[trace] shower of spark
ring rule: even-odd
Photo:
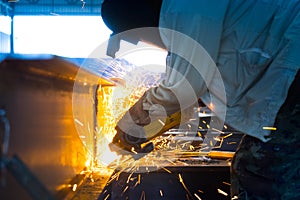
[[[125,60],[119,59],[114,60],[107,60],[105,63],[102,59],[97,62],[87,62],[85,65],[88,70],[92,71],[104,79],[112,82],[113,84],[107,86],[103,85],[98,88],[98,102],[97,108],[98,112],[97,117],[97,122],[98,126],[96,134],[97,164],[106,166],[117,159],[121,159],[115,153],[111,152],[108,146],[116,133],[115,128],[117,122],[124,114],[143,94],[146,90],[159,84],[162,79],[163,75],[162,73],[148,71],[144,68],[140,68],[132,65]]]
[[[137,68],[122,60],[110,60],[99,66],[94,63],[89,63],[89,70],[94,72],[105,80],[112,83],[107,85],[99,85],[97,92],[97,123],[97,127],[94,133],[96,142],[96,164],[101,167],[106,166],[115,171],[106,184],[108,185],[119,180],[121,174],[125,172],[129,174],[122,188],[122,196],[126,197],[128,192],[141,184],[142,179],[141,172],[149,172],[160,168],[171,175],[174,172],[164,166],[188,166],[190,163],[183,159],[190,158],[197,158],[192,161],[199,162],[210,162],[211,160],[208,156],[208,152],[204,150],[213,148],[217,141],[221,144],[215,148],[221,147],[224,139],[231,136],[233,134],[225,134],[222,131],[211,128],[206,121],[202,121],[206,129],[198,129],[195,133],[191,133],[191,129],[194,119],[188,120],[187,129],[177,134],[167,133],[152,140],[155,147],[154,151],[135,161],[130,155],[121,157],[110,151],[108,146],[115,134],[115,127],[117,122],[124,114],[144,93],[148,89],[159,84],[164,75],[160,73],[150,72]],[[200,199],[202,191],[190,191],[184,181],[182,174],[178,173],[178,180],[186,192],[186,199]],[[189,138],[197,138],[202,139],[208,130],[216,132],[221,136],[212,137],[210,143],[195,144],[190,142]],[[146,199],[146,192],[142,191],[139,200]],[[87,126],[83,121],[75,120],[79,126]],[[165,196],[164,192],[161,188],[158,192],[161,197]],[[218,189],[218,193],[226,196],[225,192]],[[110,194],[105,193],[105,199],[111,198]],[[224,130],[228,127],[224,125]]]

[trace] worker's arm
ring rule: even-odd
[[[142,151],[141,145],[151,139],[161,134],[163,127],[170,127],[165,125],[170,122],[169,117],[173,118],[178,121],[172,125],[180,124],[181,116],[173,114],[194,105],[198,105],[198,95],[199,95],[206,90],[206,86],[197,70],[186,61],[177,56],[168,56],[166,77],[158,87],[154,87],[147,90],[137,103],[136,103],[129,109],[117,124],[116,129],[117,132],[112,142],[117,147],[127,151],[134,151],[138,152]],[[172,68],[168,66],[173,66]]]

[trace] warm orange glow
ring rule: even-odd
[[[98,104],[97,108],[98,110],[97,120],[98,124],[97,137],[97,141],[96,146],[97,144],[96,160],[98,161],[97,165],[106,166],[115,159],[117,158],[117,155],[113,152],[111,152],[108,146],[108,145],[112,140],[115,133],[114,126],[115,128],[116,123],[112,111],[112,95],[114,87],[110,86],[105,86],[107,87],[100,87],[98,91]]]
[[[208,106],[210,110],[214,110],[214,104],[212,103],[211,102]]]
[[[86,167],[88,168],[92,166],[92,160],[90,156],[86,161],[85,164]]]
[[[76,191],[78,186],[77,184],[74,184],[72,188],[72,191]]]
[[[108,146],[112,140],[115,134],[115,127],[117,122],[124,114],[139,98],[146,90],[146,88],[134,88],[130,86],[122,84],[118,86],[112,86],[100,87],[98,91],[98,113],[97,120],[98,124],[97,139],[97,156],[96,160],[99,162],[95,164],[107,166],[108,165],[119,157],[115,152],[111,152]]]
[[[117,123],[128,109],[142,96],[147,89],[158,84],[161,78],[161,73],[154,72],[150,72],[142,68],[138,68],[121,77],[114,78],[110,78],[111,83],[102,84],[100,79],[100,86],[97,92],[98,101],[97,106],[97,130],[95,131],[96,139],[96,146],[95,165],[106,166],[115,160],[118,161],[118,157],[115,152],[111,152],[109,148],[109,144],[113,138],[116,133],[115,128]]]

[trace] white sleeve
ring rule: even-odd
[[[207,90],[206,84],[198,70],[196,65],[195,67],[190,63],[184,59],[177,55],[169,53],[167,57],[167,62],[166,77],[161,83],[158,87],[153,88],[149,89],[146,93],[146,100],[143,105],[144,109],[147,110],[156,109],[152,105],[158,104],[164,107],[167,113],[167,114],[171,114],[180,110],[180,109],[184,109],[198,102],[198,98]]]

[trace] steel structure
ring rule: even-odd
[[[102,0],[0,0],[1,10],[1,15],[100,15],[101,6]]]

